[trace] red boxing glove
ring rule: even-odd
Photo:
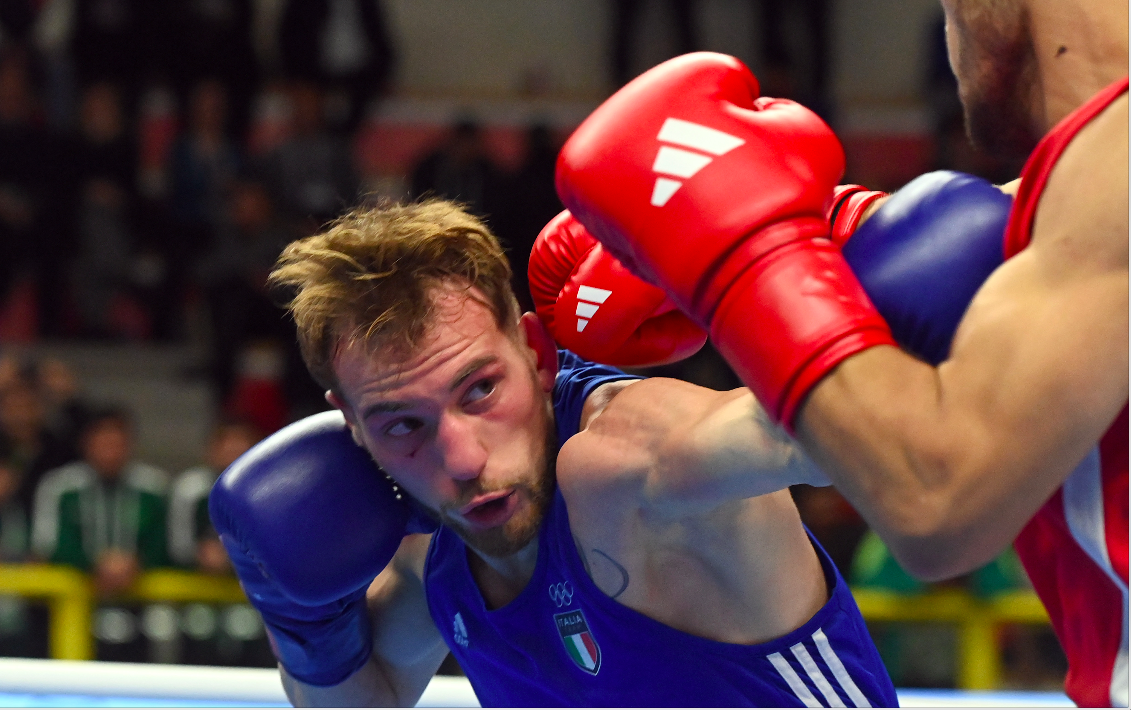
[[[557,343],[584,358],[609,365],[643,367],[671,363],[690,357],[702,347],[707,337],[706,333],[676,309],[662,290],[635,277],[603,248],[568,211],[563,211],[547,224],[535,241],[529,264],[529,282],[538,315]]]
[[[827,210],[827,216],[831,231],[830,237],[836,245],[842,247],[849,238],[855,231],[858,224],[865,211],[877,200],[889,195],[885,192],[869,190],[859,185],[848,184],[837,186],[833,192],[832,200]]]
[[[875,345],[893,343],[890,332],[830,239],[825,207],[843,171],[843,151],[829,128],[811,111],[791,101],[758,98],[758,82],[740,61],[721,54],[695,53],[668,61],[635,79],[598,108],[573,134],[560,153],[556,177],[558,194],[577,219],[636,275],[662,286],[679,308],[708,329],[716,346],[771,414],[788,426],[804,395],[830,370],[850,355]]]

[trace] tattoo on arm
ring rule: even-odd
[[[592,579],[592,571],[580,540],[574,534],[573,538],[575,545],[581,559],[584,568],[587,575]]]
[[[606,559],[617,568],[621,576],[621,586],[616,592],[610,595],[610,598],[615,599],[623,593],[628,587],[630,579],[626,569],[610,556],[599,549],[594,548],[592,552],[600,555]]]

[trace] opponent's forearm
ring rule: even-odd
[[[878,347],[860,354],[844,363],[813,390],[798,419],[797,435],[803,446],[882,537],[905,567],[918,576],[936,579],[958,575],[985,563],[1011,542],[1025,522],[1055,488],[1055,484],[1018,484],[1032,477],[1026,469],[1035,463],[1018,455],[1018,448],[1001,444],[1011,439],[1009,423],[984,415],[957,394],[945,373],[890,347]]]

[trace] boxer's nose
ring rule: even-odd
[[[459,413],[444,413],[439,420],[436,435],[436,442],[443,469],[454,480],[472,480],[480,475],[487,463],[487,450],[480,440],[472,417]]]

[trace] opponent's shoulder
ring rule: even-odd
[[[1033,225],[1032,243],[1037,249],[1054,251],[1061,267],[1126,268],[1128,254],[1128,98],[1126,92],[1111,104],[1077,134],[1055,165],[1042,194]]]

